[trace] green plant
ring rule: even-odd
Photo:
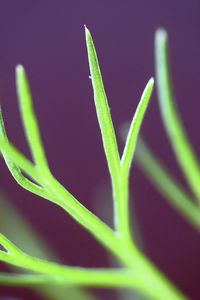
[[[131,234],[129,219],[128,201],[129,197],[129,177],[130,169],[133,158],[138,134],[145,112],[147,108],[153,87],[153,78],[149,81],[143,93],[130,127],[121,159],[120,158],[114,130],[95,50],[91,35],[86,27],[86,40],[90,70],[94,94],[94,99],[106,157],[112,183],[115,227],[112,229],[80,203],[74,196],[57,181],[50,171],[43,147],[37,122],[34,112],[28,83],[23,66],[17,66],[16,73],[16,82],[21,115],[28,143],[34,160],[34,164],[30,161],[10,143],[6,134],[2,114],[0,118],[0,148],[9,169],[16,181],[25,189],[54,203],[62,208],[87,230],[122,264],[122,268],[108,269],[90,269],[65,266],[30,256],[23,252],[2,234],[0,236],[0,243],[4,249],[0,250],[0,260],[14,266],[33,272],[29,274],[17,274],[11,275],[1,274],[0,283],[9,285],[41,285],[45,284],[60,285],[71,285],[134,289],[151,299],[164,299],[177,300],[186,299],[162,273],[145,256],[138,248]]]
[[[200,230],[200,213],[199,209],[200,193],[200,164],[193,150],[186,133],[176,105],[171,79],[168,50],[168,38],[167,33],[164,29],[156,31],[155,42],[155,50],[156,72],[158,99],[161,114],[165,129],[167,134],[177,161],[185,178],[187,184],[190,189],[190,194],[178,182],[170,172],[157,158],[152,152],[149,147],[143,139],[139,141],[136,153],[136,159],[139,165],[150,180],[173,206],[192,226],[198,230]]]

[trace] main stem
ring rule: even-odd
[[[141,284],[138,289],[138,291],[146,296],[150,299],[155,300],[162,300],[166,299],[175,300],[186,300],[187,298],[180,292],[177,289],[157,268],[154,264],[150,262],[148,258],[147,258],[135,247],[131,244],[127,243],[127,240],[123,240],[123,238],[119,239],[119,244],[118,253],[115,253],[116,256],[121,263],[126,266],[133,271],[132,276],[133,283],[135,279],[135,274],[141,280]]]
[[[124,172],[121,167],[121,172],[119,175],[119,179],[117,183],[113,183],[114,193],[116,206],[116,210],[117,216],[115,216],[117,221],[116,226],[116,232],[119,246],[114,253],[115,255],[121,263],[133,271],[133,282],[135,278],[135,272],[137,269],[137,277],[140,277],[143,283],[139,291],[147,296],[153,300],[161,300],[165,299],[176,300],[183,300],[187,298],[180,292],[177,289],[157,268],[137,247],[135,242],[133,243],[131,231],[129,212],[129,175]]]

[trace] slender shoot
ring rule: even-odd
[[[168,38],[167,34],[165,30],[161,29],[156,32],[155,41],[155,50],[156,72],[159,105],[164,125],[170,141],[177,160],[189,185],[197,200],[200,205],[200,167],[199,162],[193,150],[186,133],[183,124],[176,106],[171,80],[168,52]]]

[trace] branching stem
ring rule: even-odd
[[[115,210],[115,226],[113,230],[84,206],[66,189],[57,181],[50,171],[40,136],[39,128],[33,107],[29,86],[25,72],[22,66],[17,66],[16,79],[21,115],[26,135],[34,162],[33,164],[8,141],[2,115],[0,115],[0,149],[13,176],[22,187],[52,202],[61,207],[94,236],[124,267],[120,269],[90,269],[69,267],[38,259],[24,253],[2,235],[0,235],[0,244],[6,249],[0,251],[0,260],[29,271],[40,273],[37,277],[32,275],[13,277],[0,277],[0,281],[10,284],[16,279],[16,284],[21,284],[24,279],[24,284],[44,284],[48,281],[55,284],[72,284],[107,287],[119,287],[135,289],[154,300],[168,299],[173,300],[182,300],[186,299],[160,271],[145,256],[138,248],[132,237],[130,226],[129,207],[129,176],[136,145],[137,137],[151,96],[154,80],[150,79],[143,93],[137,109],[132,121],[121,160],[120,158],[114,129],[95,49],[91,35],[86,27],[86,38],[90,70],[94,93],[94,99],[106,157],[111,178]],[[34,183],[27,178],[23,174],[33,179]]]

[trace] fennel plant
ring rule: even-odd
[[[137,138],[150,98],[153,89],[154,79],[150,79],[142,95],[136,111],[133,117],[126,141],[122,157],[119,154],[115,133],[95,49],[90,32],[85,28],[87,48],[90,72],[94,94],[94,100],[104,148],[112,185],[114,210],[114,228],[111,228],[79,202],[68,190],[59,183],[50,171],[43,146],[38,125],[34,111],[28,81],[23,67],[19,64],[16,69],[16,84],[21,116],[23,125],[34,163],[28,160],[8,139],[4,125],[2,111],[0,118],[0,149],[10,172],[17,182],[25,189],[61,207],[96,238],[121,264],[121,268],[101,269],[95,269],[66,266],[53,262],[37,258],[27,254],[16,246],[2,234],[0,234],[0,244],[3,248],[0,252],[0,261],[24,270],[24,274],[0,274],[0,284],[25,286],[42,285],[86,286],[91,287],[114,288],[125,288],[139,292],[149,299],[160,300],[182,300],[186,298],[142,252],[138,247],[131,233],[129,210],[129,180],[130,170],[135,150]]]

